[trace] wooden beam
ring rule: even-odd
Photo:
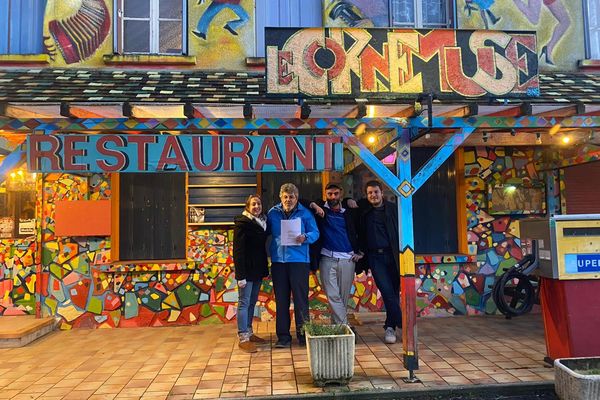
[[[20,103],[8,103],[5,112],[6,116],[11,118],[28,119],[51,118],[63,118],[60,113],[60,104],[58,103],[45,104],[31,103],[26,104]]]
[[[564,105],[548,104],[536,104],[532,106],[532,114],[537,116],[552,117],[567,117],[575,115],[579,115],[583,114],[585,109],[582,105],[578,104],[568,104]]]

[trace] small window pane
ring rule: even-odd
[[[446,16],[446,0],[424,0],[422,10],[423,26],[435,26],[442,27],[446,26],[447,19]]]
[[[182,0],[160,0],[159,11],[160,18],[177,19],[182,19]]]
[[[149,18],[150,12],[150,0],[124,0],[124,17],[139,18]]]
[[[182,23],[179,21],[161,21],[160,24],[159,52],[167,54],[180,54],[182,51]]]
[[[146,53],[150,52],[149,43],[150,28],[149,21],[124,20],[124,52]]]
[[[414,19],[415,13],[413,0],[392,0],[392,17],[393,25],[414,25]]]

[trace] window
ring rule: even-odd
[[[454,254],[459,253],[457,222],[456,180],[455,158],[453,154],[425,183],[413,196],[414,240],[415,252],[419,254]],[[427,162],[437,149],[429,148],[411,148],[411,168],[414,174]]]
[[[186,31],[184,24],[187,18],[186,13],[185,0],[116,0],[116,25],[119,29],[116,35],[116,53],[153,54],[183,54],[186,47],[186,35],[182,34]]]
[[[391,14],[392,26],[399,27],[436,28],[443,28],[450,27],[449,8],[448,0],[391,0]]]
[[[0,0],[0,54],[41,54],[44,52],[43,41],[43,24],[46,0]]]
[[[19,170],[10,174],[5,182],[0,189],[0,238],[15,238],[31,236],[35,234],[35,201],[36,197],[35,186],[35,174],[28,174],[22,170]]]
[[[255,4],[256,26],[256,57],[265,57],[265,42],[264,31],[265,27],[318,27],[322,26],[322,7],[321,0],[256,0]]]
[[[122,261],[145,260],[180,260],[186,258],[186,209],[185,186],[186,178],[184,173],[121,173],[119,177],[119,214],[118,259]]]
[[[588,57],[592,59],[600,59],[600,0],[587,0],[586,18],[587,26],[587,37]]]

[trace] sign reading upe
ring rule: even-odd
[[[333,136],[291,136],[181,135],[100,134],[96,135],[67,134],[63,135],[27,135],[28,169],[33,172],[206,172],[229,171],[235,172],[308,171],[343,170],[343,145],[341,138]]]
[[[265,28],[267,76],[267,94],[276,96],[309,97],[396,97],[403,95],[407,97],[426,92],[433,93],[438,97],[528,97],[539,96],[538,62],[535,32],[507,32],[484,30],[464,30],[436,29],[432,30],[377,28],[368,29],[354,28]]]
[[[600,254],[565,254],[565,269],[567,273],[590,273],[600,272]]]

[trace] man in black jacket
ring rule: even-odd
[[[376,284],[382,296],[386,310],[386,318],[384,326],[385,332],[384,342],[391,344],[396,342],[396,328],[402,328],[402,316],[399,298],[400,283],[399,272],[399,249],[398,216],[397,205],[384,200],[382,185],[379,181],[373,180],[366,183],[366,201],[359,202],[360,207],[359,228],[359,240],[361,249],[366,254],[368,266],[371,270]]]
[[[313,247],[312,252],[318,262],[322,282],[327,295],[332,315],[332,319],[335,324],[347,324],[347,304],[355,274],[355,264],[362,256],[359,250],[358,241],[358,236],[355,226],[355,210],[342,207],[342,188],[334,183],[329,183],[325,189],[326,200],[311,203],[312,208],[319,215],[316,219],[320,233],[320,237]]]

